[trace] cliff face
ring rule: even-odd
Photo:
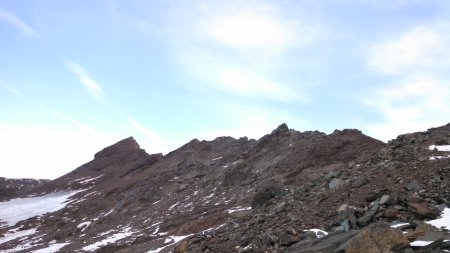
[[[348,129],[327,134],[319,132],[297,132],[282,124],[271,133],[258,140],[243,138],[220,137],[212,141],[194,140],[164,156],[160,154],[149,155],[130,137],[98,152],[92,161],[57,179],[34,187],[15,196],[39,195],[48,202],[55,203],[62,199],[61,192],[68,192],[62,197],[70,199],[48,213],[37,214],[15,224],[4,224],[0,232],[7,238],[14,238],[14,229],[30,233],[25,237],[18,237],[3,243],[0,236],[0,250],[26,247],[27,251],[49,247],[60,247],[62,252],[86,251],[113,252],[331,252],[350,239],[354,240],[352,250],[358,245],[357,236],[391,233],[390,228],[372,224],[377,222],[410,221],[437,218],[441,211],[434,207],[439,204],[443,210],[450,199],[449,169],[450,165],[450,153],[439,148],[450,143],[450,125],[432,129],[425,132],[402,135],[387,144],[369,137],[354,129]],[[306,231],[313,228],[330,232],[341,231],[321,243],[315,232]],[[393,236],[392,243],[400,245],[406,238]],[[14,203],[4,202],[5,209]],[[448,236],[442,231],[435,232],[442,236]],[[400,249],[409,249],[409,244]]]

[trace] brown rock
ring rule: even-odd
[[[383,217],[388,218],[396,218],[398,216],[399,212],[400,211],[393,207],[388,207],[383,213]]]
[[[376,223],[372,225],[363,229],[359,234],[354,237],[349,241],[345,250],[346,253],[359,253],[363,252],[370,253],[385,253],[390,252],[394,249],[398,250],[409,246],[409,241],[403,236],[401,232],[392,228],[385,224],[381,223]]]
[[[429,208],[425,203],[420,203],[408,202],[408,210],[413,213],[413,214],[419,218],[429,218],[434,219],[438,217],[440,215],[439,214],[438,210]]]

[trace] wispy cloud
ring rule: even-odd
[[[367,126],[370,135],[385,141],[395,138],[397,135],[410,132],[422,131],[434,126],[444,125],[449,122],[450,108],[450,88],[447,82],[433,77],[416,75],[418,76],[409,77],[394,86],[384,88],[379,90],[368,99],[366,100],[366,104],[379,112],[384,118],[381,122]]]
[[[169,151],[165,145],[165,143],[159,134],[135,120],[131,118],[127,118],[128,121],[131,126],[135,129],[144,137],[143,142],[143,146],[144,146],[149,149],[148,151],[152,153],[155,152],[161,152],[165,153]]]
[[[8,23],[16,28],[24,35],[28,37],[33,38],[39,37],[39,34],[25,22],[17,16],[14,14],[3,9],[0,9],[0,20],[1,20]]]
[[[95,99],[101,102],[105,102],[105,100],[104,93],[102,89],[98,84],[90,75],[87,70],[73,61],[66,58],[64,59],[65,61],[66,67],[78,77],[80,81],[85,87],[92,96]]]
[[[370,49],[367,61],[370,68],[388,74],[409,74],[415,72],[419,69],[422,71],[427,68],[430,69],[441,69],[450,66],[450,48],[448,48],[450,41],[450,36],[448,32],[450,24],[444,23],[438,23],[431,26],[418,26],[411,29],[397,38],[378,43]]]
[[[292,33],[293,29],[293,25],[287,23],[277,19],[276,17],[263,13],[255,11],[241,11],[234,13],[228,13],[224,15],[219,15],[211,17],[207,21],[203,21],[204,25],[204,29],[212,39],[221,44],[234,49],[245,50],[254,49],[268,51],[281,51],[292,45],[293,37],[296,33]]]
[[[23,100],[30,104],[39,108],[57,117],[73,124],[74,125],[87,132],[92,133],[96,132],[93,128],[66,114],[62,113],[47,106],[23,94],[23,93],[11,86],[0,81],[0,85],[10,93]]]
[[[364,96],[365,104],[382,116],[382,121],[367,126],[369,133],[376,137],[386,141],[395,137],[399,134],[425,130],[430,127],[446,124],[449,120],[450,110],[450,77],[447,72],[450,65],[450,50],[447,46],[450,42],[450,36],[448,32],[449,24],[442,22],[436,22],[432,24],[413,27],[396,37],[381,41],[374,45],[368,50],[366,58],[369,70],[379,72],[385,81],[389,80],[387,84],[382,82],[369,96]]]
[[[176,10],[177,15],[173,15],[168,29],[174,40],[168,43],[174,56],[174,61],[183,73],[198,79],[197,83],[189,85],[198,89],[207,89],[247,98],[256,98],[264,100],[274,100],[286,102],[307,102],[306,84],[282,78],[278,74],[286,68],[291,50],[299,50],[322,38],[322,30],[314,23],[308,23],[304,16],[294,19],[285,17],[286,13],[281,11],[277,6],[268,3],[248,4],[241,1],[224,2],[205,2],[199,7],[187,7]]]

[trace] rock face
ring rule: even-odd
[[[288,128],[287,124],[283,124],[259,140],[243,138],[220,137],[212,141],[193,140],[169,154],[147,154],[131,136],[95,154],[94,159],[60,178],[47,182],[43,181],[13,194],[0,190],[0,196],[4,199],[51,194],[58,196],[59,192],[75,191],[67,203],[54,211],[8,225],[0,225],[0,251],[15,250],[26,252],[52,247],[60,247],[60,252],[323,252],[423,252],[445,249],[448,233],[422,222],[438,217],[450,204],[450,152],[429,148],[433,145],[448,145],[450,138],[450,124],[424,132],[402,135],[386,144],[365,135],[355,129],[337,130],[329,135],[317,131],[299,132]],[[435,241],[428,249],[417,246],[411,247],[408,242],[421,239]],[[392,222],[405,224],[394,230],[384,224]]]
[[[12,198],[14,198],[22,196],[28,192],[32,189],[44,184],[50,181],[51,180],[39,179],[12,179],[0,177],[0,202],[2,201],[6,201]]]

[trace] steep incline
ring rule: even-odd
[[[98,152],[92,161],[57,179],[33,189],[29,194],[46,194],[60,191],[79,190],[62,209],[24,221],[0,231],[11,238],[11,229],[30,231],[27,239],[20,237],[0,244],[0,250],[27,246],[26,251],[47,247],[60,246],[62,252],[170,252],[215,252],[257,252],[262,249],[271,252],[296,252],[306,233],[303,229],[318,228],[328,231],[358,229],[378,220],[391,221],[396,220],[407,221],[415,216],[408,208],[410,195],[418,191],[428,208],[449,200],[449,153],[428,146],[450,144],[450,125],[419,133],[404,135],[386,144],[363,134],[359,130],[348,129],[327,134],[319,132],[297,132],[282,124],[271,133],[258,140],[243,138],[220,137],[212,141],[200,141],[195,139],[167,155],[149,155],[130,137]],[[384,204],[369,217],[371,206],[368,198],[378,201],[382,194],[397,198],[397,208],[389,218],[384,212],[391,207]],[[353,208],[352,215],[343,217],[338,210],[343,204]],[[409,190],[408,185],[421,189]]]

